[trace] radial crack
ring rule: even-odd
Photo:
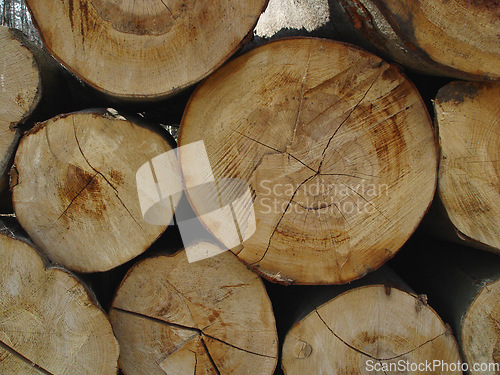
[[[335,333],[321,316],[318,311],[316,307],[313,308],[318,317],[324,324],[331,333],[339,340],[348,347],[353,350],[359,353],[377,361],[390,361],[404,356],[417,350],[431,342],[435,341],[442,336],[446,334],[446,332],[444,332],[431,339],[430,339],[410,350],[401,354],[392,357],[386,358],[378,358],[371,355],[353,346],[348,343]]]
[[[144,314],[116,307],[112,307],[113,310],[121,312],[130,315],[148,320],[164,325],[171,327],[189,331],[199,334],[203,333],[197,328],[196,328],[167,321]]]
[[[287,152],[283,152],[264,143],[246,135],[236,130],[233,131],[235,132],[246,138],[259,144],[276,152],[280,154],[284,154],[283,153],[292,158],[301,164],[315,173],[318,172],[312,168],[293,155]]]
[[[41,373],[45,375],[55,375],[45,369],[41,366],[35,363],[2,341],[0,339],[0,348],[8,352],[17,358],[24,362],[31,367],[35,369]]]
[[[81,194],[94,180],[98,175],[98,173],[96,173],[82,188],[72,199],[68,205],[60,215],[59,214],[58,220],[62,218],[61,217],[65,215],[68,210],[72,205],[74,202]]]
[[[379,72],[376,76],[372,83],[369,86],[361,98],[352,109],[351,109],[346,117],[340,124],[329,139],[322,153],[322,159],[318,168],[318,171],[321,171],[321,168],[323,164],[325,158],[325,154],[330,145],[331,142],[335,136],[341,128],[347,121],[355,110],[359,107],[364,100],[371,89],[380,76],[382,72]]]
[[[275,356],[271,356],[255,352],[245,349],[242,348],[229,343],[228,342],[209,335],[205,333],[202,332],[203,335],[213,340],[221,343],[228,346],[241,351],[254,355],[269,358],[276,359],[276,357]]]
[[[221,375],[219,370],[204,340],[203,335],[200,340],[211,363],[217,375]]]
[[[94,168],[85,155],[82,149],[77,136],[75,123],[75,119],[73,117],[73,127],[75,140],[78,148],[82,156],[88,165],[94,172],[102,177],[113,190],[116,197],[120,203],[127,212],[132,219],[141,229],[141,230],[145,230],[142,226],[136,219],[122,200],[119,195],[118,191],[114,185],[107,179],[105,175],[100,172],[95,168]]]
[[[295,190],[286,206],[271,235],[269,239],[267,247],[263,254],[259,260],[250,264],[250,266],[253,266],[257,264],[263,260],[267,253],[270,247],[272,239],[286,213],[292,202],[299,189],[306,183],[310,180],[318,175],[318,173],[315,173],[317,174],[311,176],[305,180],[300,184],[298,186]]]

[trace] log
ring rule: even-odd
[[[395,260],[398,269],[403,274],[410,285],[418,291],[428,293],[429,301],[443,318],[450,324],[457,338],[470,375],[494,375],[500,373],[500,332],[498,326],[500,319],[500,260],[498,255],[485,252],[479,252],[467,247],[422,236],[412,238]]]
[[[16,32],[6,27],[0,26],[0,48],[2,52],[0,59],[0,101],[2,105],[0,109],[0,179],[6,180],[6,176],[22,132],[18,125],[30,116],[40,100],[41,94],[41,77],[40,68],[32,52],[17,36]]]
[[[445,213],[435,216],[428,226],[435,226],[440,235],[459,243],[488,250],[500,254],[500,135],[498,131],[500,120],[500,84],[495,83],[453,82],[442,88],[438,93],[434,104],[441,151],[438,184],[438,194]],[[451,231],[440,231],[447,223],[451,224]]]
[[[409,68],[425,74],[441,75],[463,79],[484,80],[498,80],[500,76],[500,43],[498,43],[499,13],[498,0],[449,2],[432,0],[407,1],[389,0],[342,0],[338,2],[331,1],[334,22],[339,25],[337,29],[350,40],[354,34],[357,40],[363,40],[383,54],[387,58],[392,59]]]
[[[173,196],[170,202],[172,207],[162,204],[164,223],[151,223],[144,220],[142,207],[138,198],[136,175],[141,167],[146,166],[156,157],[172,150],[173,141],[148,128],[109,112],[92,111],[62,115],[40,124],[23,137],[16,154],[12,180],[13,205],[17,218],[35,244],[48,254],[50,260],[81,273],[106,271],[130,260],[143,252],[163,233],[170,221],[179,196]],[[174,182],[180,178],[176,165],[166,165],[163,171],[158,171],[157,178],[171,177]],[[157,195],[156,186],[152,179],[151,187]]]
[[[47,267],[42,258],[33,247],[24,242],[0,234],[0,307],[0,374],[48,374],[52,375],[67,374],[117,374],[119,347],[112,331],[111,325],[105,314],[96,304],[91,294],[74,275],[60,268]]]
[[[224,1],[198,2],[168,1],[158,0],[147,3],[128,1],[90,0],[57,2],[34,0],[26,0],[45,47],[64,65],[84,81],[107,94],[131,100],[156,99],[170,95],[197,82],[211,73],[235,52],[257,21],[266,4],[267,0],[249,0],[228,3]]]
[[[138,263],[130,270],[117,291],[110,314],[112,325],[121,347],[120,366],[125,375],[140,374],[156,375],[213,374],[272,375],[277,363],[277,335],[272,307],[262,282],[259,277],[247,269],[230,252],[189,264],[185,251],[170,256],[162,255],[150,258]],[[201,242],[190,246],[187,250],[204,252],[219,245]]]
[[[318,284],[343,283],[356,279],[377,268],[394,255],[418,225],[434,194],[437,171],[436,146],[429,116],[416,89],[397,69],[373,55],[346,44],[320,39],[295,38],[269,43],[235,59],[216,72],[198,87],[187,106],[180,126],[179,157],[186,185],[190,187],[205,183],[213,176],[215,180],[234,179],[248,183],[252,197],[256,228],[254,233],[247,228],[241,245],[229,247],[239,258],[267,279],[279,283]],[[204,215],[199,219],[223,244],[232,219],[222,225],[218,215]],[[213,174],[207,173],[207,166],[200,168],[200,153],[183,151],[187,144],[204,143]],[[187,194],[195,210],[202,213],[208,197],[188,189]],[[221,194],[231,195],[235,184],[221,184]]]
[[[295,312],[298,319],[286,335],[282,352],[282,368],[285,375],[318,374],[363,374],[367,373],[382,374],[410,373],[421,374],[462,374],[461,369],[435,367],[430,371],[424,367],[426,363],[458,364],[461,360],[457,344],[450,330],[432,308],[427,304],[425,295],[416,295],[408,291],[398,278],[383,270],[382,275],[380,270],[351,285],[308,288],[304,303]],[[385,278],[387,282],[381,283]]]

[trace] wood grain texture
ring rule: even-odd
[[[500,253],[500,88],[500,84],[492,83],[453,82],[440,90],[434,103],[441,151],[441,156],[438,185],[438,193],[450,220],[458,234],[467,244],[474,246],[476,244],[486,246],[493,252]]]
[[[118,370],[118,362],[119,348],[106,315],[96,304],[84,286],[71,273],[59,268],[46,268],[41,258],[34,248],[23,242],[0,234],[0,257],[2,261],[0,265],[0,374],[39,374],[51,375],[74,374],[116,374]]]
[[[2,52],[0,56],[0,100],[1,104],[0,109],[0,177],[4,176],[8,169],[21,134],[21,130],[16,126],[29,117],[40,100],[41,94],[41,79],[39,66],[31,50],[18,40],[9,28],[0,26],[0,48]]]
[[[135,265],[128,273],[117,292],[110,315],[113,327],[121,346],[120,367],[126,375],[139,374],[162,375],[169,374],[215,374],[220,375],[239,374],[244,375],[273,374],[277,361],[277,335],[272,307],[262,282],[259,277],[250,271],[229,251],[214,257],[189,264],[184,251],[172,256],[160,256],[147,259]],[[193,244],[191,250],[196,251],[215,246],[207,243]]]
[[[23,138],[16,154],[12,185],[13,201],[16,216],[35,244],[45,251],[52,260],[78,272],[94,272],[108,270],[126,262],[145,251],[163,232],[167,225],[152,225],[144,221],[139,203],[136,176],[138,169],[153,158],[172,149],[172,145],[156,132],[109,113],[82,112],[60,116],[40,124]],[[179,177],[178,169],[171,169],[171,174],[174,179]],[[174,212],[170,211],[167,223]]]
[[[441,75],[465,79],[496,80],[500,79],[500,42],[498,38],[498,31],[500,27],[500,4],[498,0],[476,1],[461,0],[451,1],[420,0],[416,1],[383,0],[342,0],[340,3],[344,12],[357,32],[388,57],[410,68],[426,74]]]
[[[203,141],[216,179],[233,178],[248,182],[252,193],[256,220],[256,233],[231,251],[266,278],[276,282],[310,284],[344,283],[360,277],[379,266],[392,257],[417,226],[433,197],[437,171],[437,156],[433,132],[428,114],[416,89],[395,68],[373,55],[346,44],[319,39],[296,38],[274,42],[256,49],[230,62],[201,84],[190,100],[181,123],[179,145],[184,146],[197,141]],[[208,177],[197,167],[199,160],[181,149],[180,158],[186,185],[191,186]],[[201,217],[202,221],[218,239],[225,233],[218,223]],[[195,209],[204,204],[188,192],[188,197]]]
[[[319,306],[292,327],[284,340],[282,366],[286,375],[299,375],[308,373],[321,374],[364,374],[369,373],[384,374],[406,373],[401,367],[395,367],[402,362],[416,364],[441,360],[446,363],[457,363],[460,359],[458,347],[452,334],[433,310],[419,297],[404,291],[382,285],[371,285],[352,289]],[[443,371],[438,368],[431,372],[423,368],[408,373],[429,374],[461,374],[461,371]],[[380,371],[374,371],[376,365]]]
[[[173,0],[155,0],[146,2],[107,0],[64,1],[60,2],[29,0],[27,3],[45,46],[55,56],[68,68],[86,82],[108,94],[132,100],[151,99],[167,96],[199,81],[219,66],[235,52],[246,35],[250,32],[267,3],[265,0],[217,1],[206,2]]]

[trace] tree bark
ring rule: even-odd
[[[47,268],[42,259],[35,249],[26,243],[0,234],[0,307],[0,373],[5,374],[45,374],[53,375],[74,373],[83,374],[116,374],[119,351],[118,344],[113,334],[110,323],[102,310],[98,307],[90,294],[75,276],[60,268]]]
[[[285,375],[312,373],[317,374],[388,374],[405,373],[432,374],[462,374],[462,371],[448,371],[437,368],[433,371],[404,369],[400,367],[436,361],[442,361],[449,364],[460,362],[460,357],[458,347],[452,334],[440,318],[427,303],[425,295],[418,296],[406,290],[405,284],[385,268],[350,285],[309,288],[305,296],[305,302],[296,312],[298,319],[287,334],[283,345],[282,366]]]
[[[500,116],[500,84],[494,83],[453,82],[440,90],[434,103],[441,151],[438,184],[439,197],[444,209],[443,216],[434,215],[428,226],[442,226],[451,221],[452,230],[440,233],[448,238],[466,245],[485,249],[500,254],[500,136],[498,132]]]
[[[282,283],[315,284],[344,283],[360,277],[377,268],[394,255],[415,229],[432,200],[436,183],[437,157],[433,132],[428,114],[415,88],[393,67],[371,54],[342,43],[317,39],[295,38],[270,43],[233,60],[201,84],[190,100],[181,123],[179,145],[184,146],[199,141],[204,142],[215,180],[238,179],[250,184],[256,227],[255,233],[243,238],[243,244],[232,248],[239,258],[269,280]],[[181,146],[179,158],[187,187],[207,182],[207,168],[199,168],[199,155],[184,151]],[[210,231],[223,242],[228,226],[220,224],[219,216],[207,215],[200,218]],[[187,195],[196,211],[202,211],[207,197],[193,195],[188,188]]]
[[[13,204],[17,218],[35,244],[45,251],[52,260],[78,272],[96,272],[105,271],[124,263],[145,251],[161,234],[169,223],[180,194],[161,200],[153,180],[149,187],[155,193],[146,197],[156,203],[155,194],[160,206],[162,222],[147,222],[143,217],[143,209],[138,198],[138,189],[142,181],[135,181],[140,168],[152,162],[154,158],[172,150],[173,143],[154,131],[117,115],[100,112],[81,112],[60,116],[38,125],[23,138],[16,154],[12,180]],[[176,165],[166,165],[157,178],[170,176],[173,186],[179,185],[177,191],[181,192],[179,172]]]
[[[473,249],[442,241],[434,240],[424,237],[416,237],[405,246],[404,255],[395,259],[397,268],[404,274],[409,284],[419,292],[425,292],[429,297],[429,301],[436,309],[441,316],[449,322],[458,340],[465,360],[469,366],[469,374],[474,375],[484,374],[489,375],[499,374],[500,369],[500,332],[498,326],[500,319],[500,260],[497,255],[485,252],[478,252]],[[474,364],[488,367],[473,368]]]
[[[27,4],[46,48],[70,70],[87,83],[108,94],[132,100],[143,100],[158,99],[172,94],[199,81],[217,68],[237,50],[245,36],[251,31],[266,4],[266,0],[250,0],[228,3],[223,1],[201,2],[164,1],[158,0],[148,3],[137,3],[132,0],[117,2],[106,0],[94,0],[58,2],[34,0],[28,0]]]
[[[272,375],[277,362],[277,335],[272,307],[262,282],[259,277],[250,271],[229,251],[191,264],[183,251],[171,256],[163,255],[147,259],[135,265],[129,272],[118,289],[110,314],[113,327],[121,346],[120,367],[126,375],[139,374],[156,375],[213,374]],[[206,251],[218,246],[204,242],[189,246],[188,251]]]
[[[500,78],[500,46],[498,42],[499,10],[498,0],[445,2],[432,0],[406,1],[391,0],[343,0],[333,7],[343,14],[336,16],[335,20],[343,26],[338,28],[346,35],[352,35],[353,31],[379,50],[383,55],[421,73],[435,75],[441,75],[463,79],[486,80],[496,80]],[[351,24],[350,28],[342,24],[345,19]]]

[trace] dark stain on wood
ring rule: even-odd
[[[462,103],[467,99],[474,99],[480,89],[480,85],[473,82],[453,82],[440,89],[435,100],[439,103],[445,103],[452,102],[457,104]]]

